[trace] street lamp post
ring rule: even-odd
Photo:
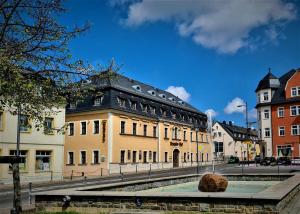
[[[246,121],[247,137],[248,141],[250,138],[249,133],[249,129],[248,125],[249,127],[248,116],[248,105],[246,101],[245,104],[239,105],[236,107],[245,107]],[[247,160],[249,166],[249,145],[247,142]]]
[[[199,174],[199,147],[198,143],[199,145],[198,138],[198,133],[199,129],[197,128],[195,129],[196,133],[196,141],[197,151],[196,149],[197,153],[197,159],[196,157],[197,165],[197,174]]]

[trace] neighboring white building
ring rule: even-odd
[[[249,159],[252,160],[255,156],[255,155],[259,154],[259,146],[257,143],[258,137],[256,131],[252,130],[248,133],[246,128],[234,125],[230,120],[227,124],[224,120],[223,122],[215,122],[212,128],[213,145],[212,152],[213,150],[213,155],[215,159],[226,159],[231,156],[239,157],[239,160],[248,159],[248,155],[247,148],[249,151]],[[248,138],[249,133],[252,144],[248,144],[248,149],[246,142]]]
[[[51,179],[56,180],[62,179],[63,174],[64,146],[64,135],[56,131],[44,132],[44,130],[38,131],[34,126],[33,122],[29,120],[26,115],[22,115],[21,118],[20,155],[22,159],[22,163],[20,163],[21,181],[22,183],[38,181],[50,181]],[[17,116],[13,115],[7,111],[2,111],[0,114],[0,155],[2,156],[15,155],[16,150],[17,130]],[[60,109],[56,115],[46,117],[47,127],[54,129],[62,128],[65,123],[65,109]],[[12,183],[12,171],[9,164],[0,164],[0,183]],[[30,123],[30,127],[25,125]]]
[[[258,116],[257,117],[258,132],[258,136],[261,141],[260,143],[261,147],[262,155],[264,157],[268,157],[272,156],[273,153],[272,148],[273,148],[272,141],[273,143],[272,136],[272,126],[271,113],[272,115],[271,108],[271,101],[274,94],[276,90],[280,85],[279,79],[270,72],[259,82],[259,83],[255,91],[256,92],[257,100],[257,105],[256,107]]]

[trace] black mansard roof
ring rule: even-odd
[[[278,79],[275,75],[270,72],[268,72],[268,73],[259,83],[255,91],[256,92],[260,90],[272,88],[276,88],[271,84],[272,80],[276,80]]]
[[[274,88],[275,91],[273,96],[272,97],[271,102],[267,103],[259,103],[256,107],[267,105],[286,103],[293,102],[298,102],[300,101],[300,97],[296,97],[287,99],[286,97],[285,88],[288,81],[297,71],[294,69],[291,70],[283,75],[278,79],[280,84],[279,85],[278,87]],[[259,89],[260,90],[263,88],[259,88],[260,84],[256,90],[256,93]],[[269,87],[265,87],[267,88],[271,88],[270,85]],[[265,78],[260,82],[261,83]],[[298,71],[299,72],[300,72],[299,68]]]
[[[115,109],[130,113],[137,114],[158,119],[162,117],[161,109],[166,110],[168,114],[164,118],[190,124],[196,127],[202,128],[206,127],[207,116],[203,113],[174,95],[168,92],[129,78],[117,73],[115,77],[109,78],[91,78],[91,84],[95,85],[97,89],[103,93],[103,99],[100,106],[94,106],[95,94],[88,97],[82,102],[77,104],[76,108],[70,110],[70,106],[67,106],[67,113],[72,113],[95,110],[106,109]],[[155,108],[155,114],[148,112],[143,112],[142,107],[144,104]],[[132,109],[129,102],[136,102],[137,105],[136,109]],[[120,100],[117,99],[125,99],[125,106],[120,107]],[[172,113],[176,113],[176,119],[172,118]],[[189,118],[193,118],[191,122]]]
[[[217,122],[234,140],[238,141],[242,141],[247,139],[248,137],[248,133],[247,128],[239,126],[233,125],[232,122],[226,123],[226,121],[222,121],[224,122]],[[257,131],[253,130],[252,131],[249,127],[249,135],[252,137],[258,137],[258,135]],[[239,138],[239,134],[244,135],[244,137],[240,136]]]

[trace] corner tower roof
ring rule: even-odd
[[[260,81],[255,91],[256,92],[260,90],[272,88],[278,88],[280,84],[278,78],[273,74],[269,71],[267,75],[261,80]]]

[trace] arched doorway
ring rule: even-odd
[[[179,167],[179,155],[180,151],[178,149],[174,149],[176,150],[173,150],[173,167]]]

